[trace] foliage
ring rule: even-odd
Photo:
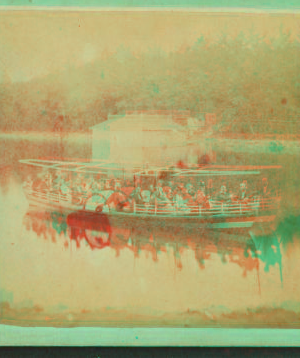
[[[123,47],[105,59],[99,60],[82,68],[74,68],[26,83],[2,83],[0,89],[0,129],[7,131],[19,130],[56,131],[86,131],[90,127],[107,119],[108,114],[118,114],[128,110],[190,110],[194,113],[213,112],[217,114],[218,123],[215,129],[233,132],[295,132],[295,126],[300,114],[300,42],[289,34],[281,33],[276,39],[264,38],[254,34],[247,37],[242,33],[232,39],[223,34],[218,41],[209,44],[203,36],[191,47],[168,53],[158,49],[152,49],[138,55]]]

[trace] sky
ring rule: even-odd
[[[265,36],[276,36],[281,26],[284,31],[290,31],[293,36],[299,36],[300,24],[299,20],[300,14],[264,14],[214,13],[184,12],[128,11],[96,12],[20,11],[5,11],[1,13],[0,34],[0,82],[9,81],[13,82],[26,81],[53,73],[63,71],[71,67],[80,67],[115,52],[120,46],[129,47],[135,54],[155,48],[161,48],[167,52],[191,45],[202,35],[213,40],[225,33],[234,36],[241,31],[246,34],[252,31]]]

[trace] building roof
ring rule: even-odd
[[[109,115],[108,119],[107,120],[97,124],[89,128],[93,130],[94,129],[105,130],[109,129],[109,125],[114,122],[126,116],[124,115]]]
[[[182,131],[187,129],[187,127],[179,123],[174,120],[180,116],[186,119],[189,117],[188,113],[180,113],[176,115],[170,111],[139,111],[135,112],[128,112],[124,115],[119,115],[109,116],[108,120],[98,124],[89,129],[103,131],[109,130],[112,131],[141,131],[145,130],[156,131]]]

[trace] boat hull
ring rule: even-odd
[[[116,211],[108,213],[96,213],[83,210],[79,205],[68,203],[61,203],[42,200],[31,196],[28,200],[31,207],[42,209],[46,211],[52,211],[64,213],[66,215],[74,213],[79,213],[84,216],[86,220],[91,220],[96,222],[105,216],[112,225],[140,225],[145,226],[176,227],[214,229],[250,228],[255,223],[272,222],[275,218],[275,213],[271,212],[261,212],[260,215],[244,215],[246,214],[232,216],[224,215],[201,216],[196,214],[194,215],[163,215],[159,214],[155,215],[151,214],[136,213],[130,212],[120,212]]]

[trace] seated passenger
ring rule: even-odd
[[[153,204],[155,203],[156,199],[156,187],[155,189],[153,185],[150,185],[149,189],[150,193],[150,203]]]
[[[141,186],[140,188],[139,186],[135,188],[130,195],[131,199],[132,197],[133,199],[137,205],[141,205],[144,204],[143,198],[141,192]]]
[[[77,176],[75,180],[73,180],[72,188],[74,192],[81,192],[81,180],[79,176]]]
[[[66,194],[69,190],[69,183],[64,179],[62,179],[60,183],[60,188],[59,188],[61,193],[64,194]]]
[[[182,191],[182,198],[187,205],[191,205],[195,203],[194,202],[193,197],[189,194],[188,187],[189,189],[189,184],[187,184],[187,187],[183,188]]]
[[[60,188],[61,183],[62,179],[62,176],[60,171],[59,170],[56,174],[56,176],[54,180],[53,181],[53,186],[54,190],[59,190]]]
[[[90,196],[91,195],[92,195],[91,187],[90,186],[87,182],[83,182],[81,186],[81,194],[85,196],[86,197]]]
[[[194,196],[196,192],[195,191],[194,186],[190,183],[189,182],[186,186],[186,188],[188,192],[189,195]]]
[[[108,179],[104,184],[104,186],[103,190],[99,193],[103,196],[107,199],[108,199],[110,195],[115,191],[111,189],[110,181],[109,183]]]
[[[96,184],[96,182],[93,176],[89,179],[89,181],[88,182],[92,190],[95,186]]]
[[[98,192],[98,184],[95,180],[92,184],[91,188],[92,194],[97,194]]]
[[[175,209],[181,211],[189,211],[189,209],[185,202],[185,200],[183,200],[182,194],[178,192],[173,197]]]
[[[131,180],[126,180],[125,185],[121,188],[122,192],[124,192],[127,196],[131,196],[130,195],[134,189],[134,187],[130,181]]]
[[[111,190],[111,184],[110,180],[106,180],[105,183],[104,190]]]
[[[77,204],[81,202],[81,193],[82,193],[80,177],[78,176],[73,179],[73,180],[71,188],[72,196],[72,202],[75,204]]]
[[[205,187],[200,187],[197,191],[194,197],[194,201],[199,205],[201,206],[202,205],[206,202],[207,198],[205,194]]]
[[[149,204],[151,200],[151,191],[149,190],[142,190],[142,193],[141,193],[143,200],[145,204]]]
[[[154,192],[155,197],[158,202],[166,201],[167,199],[167,198],[164,192],[163,191],[162,184],[160,183],[158,183],[158,185],[155,189],[155,194]]]
[[[99,181],[97,184],[96,192],[97,194],[101,194],[101,193],[104,189],[105,184],[104,183],[103,181]]]
[[[52,190],[53,180],[52,173],[51,175],[50,171],[47,171],[45,175],[44,182],[46,186],[46,190],[50,191]]]
[[[140,178],[136,178],[135,177],[134,182],[135,187],[141,187],[141,183],[142,185],[141,180]]]
[[[165,181],[164,186],[163,184],[163,189],[164,191],[167,190],[171,189],[172,191],[174,188],[174,182],[172,181]]]
[[[169,181],[169,183],[168,181],[164,187],[163,186],[163,191],[168,199],[171,200],[172,198],[174,186],[174,182],[173,181]]]
[[[223,202],[226,202],[230,200],[230,198],[227,192],[227,189],[225,185],[222,185],[220,191],[217,195],[216,200]]]
[[[63,196],[64,196],[66,200],[71,201],[72,199],[72,194],[71,189],[70,182],[63,179],[62,179],[60,187],[60,191]]]
[[[124,193],[120,190],[121,188],[120,183],[116,183],[115,186],[115,192],[112,193],[107,200],[106,204],[110,209],[117,210],[124,210],[129,208],[130,207],[130,203],[128,199]]]
[[[194,190],[192,184],[187,184],[185,188],[182,189],[182,196],[181,194],[184,204],[190,209],[192,213],[198,212],[198,206],[196,201],[194,200],[195,198]]]
[[[237,200],[244,201],[248,199],[248,194],[247,192],[246,185],[243,181],[240,185],[240,188],[236,196]]]
[[[164,187],[163,191],[165,196],[166,196],[167,199],[172,200],[172,191],[171,187]]]
[[[178,183],[176,187],[173,191],[173,197],[177,196],[175,195],[177,194],[181,195],[182,194],[182,190],[184,187],[183,183]]]

